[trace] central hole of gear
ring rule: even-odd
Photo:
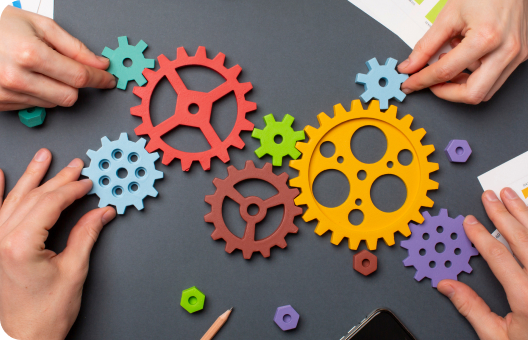
[[[30,113],[34,112],[35,111],[35,107],[27,109],[27,112]]]
[[[131,67],[133,63],[132,59],[128,58],[125,58],[123,61],[123,65],[126,67]]]
[[[457,155],[462,155],[464,153],[464,149],[461,147],[457,147],[456,150],[455,149]]]
[[[435,245],[435,249],[437,253],[440,253],[444,252],[445,248],[445,244],[441,242]]]
[[[277,144],[281,144],[283,142],[283,138],[282,135],[278,134],[274,136],[274,142]]]
[[[122,179],[126,178],[128,175],[128,171],[124,168],[119,168],[117,171],[117,176]]]
[[[193,103],[189,105],[188,109],[191,114],[194,114],[198,113],[199,109],[199,106],[197,104]]]
[[[191,305],[195,305],[198,301],[196,297],[192,296],[188,299],[188,303]]]
[[[287,323],[291,322],[291,315],[287,314],[286,314],[283,316],[283,320],[286,324]]]
[[[389,81],[385,78],[380,78],[379,83],[380,86],[383,87],[387,86],[388,82]]]
[[[258,214],[260,210],[258,205],[256,204],[250,204],[247,209],[248,214],[252,216],[254,216]]]
[[[370,260],[366,259],[365,258],[362,262],[362,266],[366,268],[370,266]]]

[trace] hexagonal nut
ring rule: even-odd
[[[377,256],[366,250],[363,250],[353,256],[353,268],[360,273],[366,276],[370,275],[377,270]]]
[[[24,110],[20,110],[18,114],[19,114],[19,118],[22,123],[28,127],[32,128],[40,125],[44,122],[46,115],[46,111],[44,108],[38,107],[32,107],[34,108],[29,108]]]
[[[296,328],[300,317],[299,315],[291,305],[285,305],[277,308],[274,318],[274,322],[284,331],[292,330]]]
[[[194,286],[187,289],[182,292],[181,300],[180,305],[186,310],[190,313],[194,313],[203,309],[205,301],[205,295],[199,290]]]
[[[463,163],[467,161],[470,156],[472,152],[468,142],[465,140],[451,140],[448,144],[444,151],[446,155],[450,162],[454,162]]]

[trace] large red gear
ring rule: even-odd
[[[211,205],[211,212],[203,217],[206,222],[214,224],[215,230],[211,236],[214,240],[224,239],[226,243],[225,251],[231,253],[236,249],[241,249],[244,259],[250,259],[254,252],[259,252],[265,257],[270,257],[270,248],[277,246],[284,249],[287,245],[285,238],[288,233],[297,233],[298,228],[294,223],[294,218],[302,213],[302,209],[294,204],[294,198],[299,195],[299,190],[290,188],[287,183],[289,176],[285,173],[276,176],[272,170],[272,164],[266,163],[263,168],[256,168],[253,161],[248,160],[244,169],[238,170],[233,166],[228,167],[228,176],[223,180],[216,177],[213,182],[217,189],[215,194],[206,196],[204,201]],[[223,218],[222,210],[223,202],[227,196],[239,204],[241,217],[247,223],[243,238],[236,237],[228,228]],[[276,188],[277,194],[265,200],[255,196],[243,197],[235,188],[235,184],[248,179],[256,179],[268,182]],[[265,218],[267,209],[284,204],[284,212],[282,220],[278,228],[269,236],[263,239],[255,240],[255,225]],[[254,215],[248,213],[249,205],[257,205],[259,209],[258,213]]]
[[[245,144],[240,137],[241,131],[252,131],[254,126],[251,122],[246,119],[246,113],[256,110],[256,103],[245,101],[245,94],[253,88],[251,83],[239,83],[237,78],[241,71],[241,67],[237,64],[228,70],[224,65],[225,55],[221,52],[213,59],[207,58],[205,47],[200,46],[194,56],[190,57],[182,46],[178,48],[176,60],[171,61],[162,54],[158,58],[160,68],[156,71],[146,69],[142,72],[148,81],[146,87],[135,87],[133,93],[142,99],[142,103],[138,106],[131,108],[131,115],[142,117],[143,123],[134,130],[137,135],[149,135],[150,140],[145,149],[149,152],[160,150],[164,152],[162,163],[168,165],[174,158],[180,158],[183,171],[188,171],[194,161],[199,161],[204,170],[209,170],[212,157],[216,156],[225,163],[230,159],[227,150],[232,145],[242,150]],[[176,107],[174,115],[156,126],[153,126],[150,114],[150,103],[153,91],[163,76],[168,79],[178,96]],[[208,151],[197,152],[186,152],[175,149],[162,140],[162,136],[180,125],[199,128],[206,138],[211,147]],[[222,142],[210,122],[213,103],[233,91],[237,102],[237,116],[235,124],[229,136]],[[208,93],[188,90],[176,70],[186,66],[199,66],[206,67],[219,73],[226,81]],[[189,111],[189,105],[196,104],[199,108],[198,112],[194,114]]]

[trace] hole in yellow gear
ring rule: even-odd
[[[371,164],[376,163],[383,158],[387,150],[387,139],[382,130],[377,127],[369,125],[366,125],[356,130],[352,136],[350,146],[352,152],[355,158],[362,163]]]

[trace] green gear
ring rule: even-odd
[[[286,114],[281,122],[277,122],[272,114],[268,114],[263,118],[267,126],[262,130],[255,128],[252,133],[252,138],[260,139],[261,145],[254,153],[260,158],[267,154],[271,155],[273,158],[273,166],[281,166],[283,157],[289,154],[292,159],[296,159],[302,154],[295,147],[297,141],[302,141],[305,139],[305,135],[304,131],[294,131],[292,127],[295,118],[288,114]],[[275,142],[275,136],[282,136],[282,142],[278,143]]]
[[[142,40],[135,46],[129,45],[127,36],[122,36],[118,38],[119,47],[115,50],[105,47],[102,53],[102,55],[110,60],[110,65],[107,71],[118,78],[117,88],[125,90],[129,81],[134,80],[139,86],[143,86],[147,81],[142,73],[145,68],[153,69],[155,65],[155,59],[146,59],[143,54],[143,51],[149,46]],[[133,63],[128,67],[123,64],[126,59],[130,59]]]

